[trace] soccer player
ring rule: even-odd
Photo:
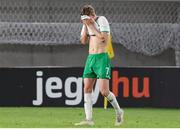
[[[82,8],[81,13],[81,20],[83,24],[82,30],[81,32],[81,36],[80,40],[82,44],[85,44],[89,42],[89,55],[88,55],[83,75],[84,80],[84,106],[86,118],[85,120],[75,124],[76,125],[94,125],[93,119],[92,116],[92,108],[93,104],[92,99],[92,92],[94,84],[96,80],[96,79],[100,82],[99,88],[102,95],[105,96],[112,105],[115,110],[116,116],[116,120],[115,125],[119,125],[122,123],[123,119],[123,111],[120,107],[116,99],[115,95],[111,92],[109,90],[109,80],[111,77],[111,69],[110,60],[106,50],[108,39],[110,35],[110,28],[109,24],[107,20],[104,16],[97,16],[94,9],[91,5],[86,5]]]

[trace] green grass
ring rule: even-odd
[[[73,125],[74,123],[78,122],[84,118],[84,112],[83,108],[30,108],[24,107],[26,108],[19,107],[13,108],[9,108],[3,107],[5,108],[0,108],[0,127],[18,127],[16,128],[25,127],[43,127],[59,128],[72,127],[77,127]],[[153,127],[180,127],[180,109],[173,109],[141,108],[126,108],[124,109],[125,113],[125,120],[122,126],[119,126],[126,128],[126,127],[130,128]],[[99,128],[100,127],[108,128],[115,127],[114,124],[115,119],[114,115],[114,110],[111,108],[105,110],[102,108],[94,108],[93,112],[94,116],[95,127]],[[86,127],[88,126],[84,126],[82,127]]]

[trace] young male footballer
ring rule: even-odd
[[[85,44],[89,42],[89,55],[88,55],[83,75],[84,87],[84,106],[86,119],[80,122],[81,123],[77,123],[74,125],[94,125],[92,114],[93,101],[92,100],[92,92],[94,84],[96,80],[96,78],[99,82],[100,86],[99,88],[102,95],[106,97],[108,101],[112,104],[113,108],[115,109],[116,117],[115,125],[120,125],[123,121],[123,111],[120,107],[117,101],[115,96],[109,89],[109,80],[111,77],[111,66],[109,57],[106,50],[108,39],[110,35],[110,28],[109,24],[107,20],[104,16],[97,16],[94,9],[91,5],[84,5],[81,11],[81,20],[83,24],[80,40],[82,44]]]

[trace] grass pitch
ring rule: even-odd
[[[45,128],[43,127],[59,128],[74,127],[79,128],[79,126],[74,126],[74,123],[81,121],[84,117],[84,109],[82,108],[34,108],[36,107],[31,108],[27,107],[23,108],[22,107],[10,108],[2,107],[4,108],[0,108],[0,127],[15,127],[19,128],[22,127],[26,128],[31,127],[40,127]],[[129,127],[127,128],[132,128],[137,127],[135,128],[148,127],[180,127],[180,109],[173,109],[141,108],[126,108],[124,109],[125,113],[124,123],[120,127],[124,128]],[[102,128],[107,128],[116,127],[114,126],[115,118],[115,114],[113,109],[109,108],[106,110],[102,108],[94,108],[93,112],[95,125],[91,127]],[[85,127],[89,127],[87,126],[82,126]]]

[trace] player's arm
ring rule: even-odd
[[[81,32],[80,40],[82,44],[84,44],[88,43],[88,38],[89,38],[87,34],[87,26],[85,25],[83,25]]]
[[[89,27],[96,36],[103,41],[105,41],[107,39],[108,35],[106,32],[101,32],[97,30],[93,24],[90,24]]]
[[[92,20],[88,22],[87,23],[88,27],[92,30],[95,35],[103,41],[107,41],[108,37],[108,32],[109,34],[110,30],[109,24],[106,18],[102,16],[99,18],[99,21],[100,31],[97,30],[93,23],[95,21]]]

